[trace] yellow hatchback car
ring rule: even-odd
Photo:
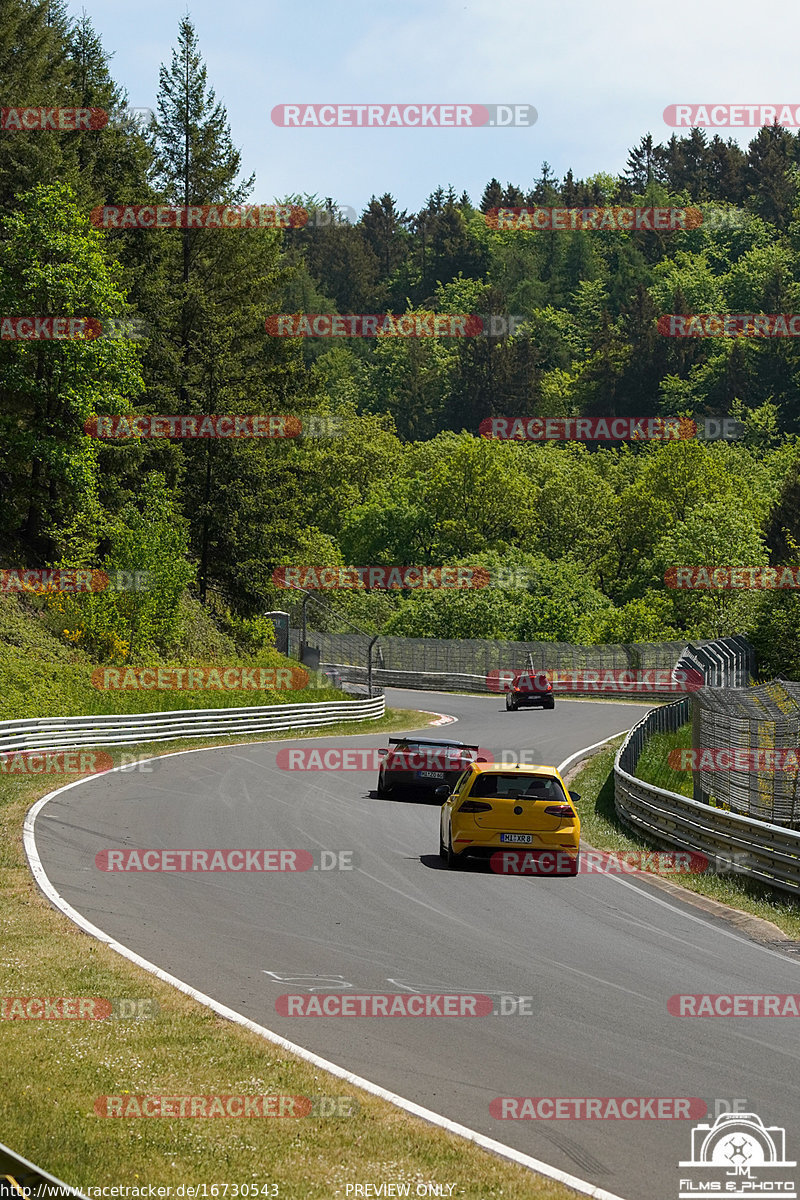
[[[459,777],[452,791],[444,785],[434,793],[443,801],[440,817],[440,857],[450,867],[460,866],[468,856],[491,857],[493,869],[517,874],[513,862],[516,856],[502,851],[524,851],[525,873],[577,875],[579,867],[580,820],[575,806],[580,796],[568,792],[557,769],[552,766],[519,764],[504,766],[492,763],[475,762]]]

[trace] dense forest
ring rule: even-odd
[[[5,0],[0,42],[2,105],[101,109],[111,115],[104,127],[72,131],[0,129],[0,316],[91,317],[124,335],[78,340],[0,339],[0,560],[5,567],[54,565],[147,571],[152,587],[137,597],[112,594],[52,600],[66,637],[103,660],[122,661],[150,645],[169,650],[186,594],[225,628],[258,639],[264,610],[295,607],[298,597],[276,588],[272,573],[283,564],[472,564],[490,569],[492,586],[465,592],[325,593],[330,628],[336,614],[367,629],[408,635],[601,642],[703,637],[747,631],[772,672],[800,677],[800,603],[794,590],[679,591],[664,584],[670,566],[796,564],[800,540],[800,357],[794,337],[664,337],[657,325],[663,313],[800,313],[800,137],[776,125],[759,131],[747,148],[696,129],[661,145],[648,133],[630,152],[624,174],[556,178],[545,162],[534,181],[489,181],[479,198],[439,184],[418,212],[401,211],[380,186],[357,220],[348,220],[334,197],[269,195],[269,182],[248,177],[224,108],[215,97],[191,20],[183,18],[147,124],[134,118],[88,17],[74,18],[60,0]],[[730,441],[696,438],[622,443],[504,442],[480,437],[480,421],[490,416],[735,418],[742,436]],[[469,314],[513,318],[514,333],[465,337],[280,338],[269,333],[269,316],[293,314]],[[288,438],[96,438],[85,431],[97,414],[320,416],[317,434]],[[293,204],[309,217],[286,228],[96,228],[91,211],[118,205],[228,205]],[[620,206],[698,208],[703,221],[681,231],[499,229],[490,214],[499,208]],[[137,646],[127,636],[131,604],[139,605]]]

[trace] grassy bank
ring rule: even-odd
[[[186,618],[193,622],[187,639],[192,651],[169,657],[149,655],[129,664],[110,662],[101,664],[54,633],[44,609],[9,596],[0,596],[0,720],[42,717],[147,712],[296,703],[350,698],[333,688],[317,686],[320,677],[309,677],[309,686],[298,686],[300,666],[268,647],[255,654],[239,653],[233,640],[222,634],[195,604]],[[181,685],[192,681],[188,673],[191,668],[204,670],[203,682],[210,682],[209,672],[215,670],[221,675],[228,669],[251,674],[243,679],[247,686],[223,690],[211,685],[188,689]],[[177,688],[126,687],[102,686],[112,682],[139,682],[132,674],[125,678],[127,666],[134,672],[149,670],[172,671]],[[275,677],[276,686],[268,686],[277,670],[285,674]],[[106,677],[106,671],[119,672],[119,678]],[[145,683],[156,677],[144,676]],[[266,681],[267,686],[251,686]],[[287,671],[296,673],[289,679]]]
[[[658,787],[684,795],[691,798],[693,794],[693,772],[677,770],[669,765],[668,756],[673,749],[690,749],[692,744],[691,737],[691,724],[687,723],[674,733],[657,734],[648,739],[637,764],[636,775],[643,780]]]

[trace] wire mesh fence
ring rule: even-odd
[[[297,658],[312,670],[324,672],[335,686],[357,691],[364,690],[370,697],[380,690],[374,685],[372,668],[377,637],[359,626],[343,612],[308,591],[285,608],[289,615],[289,654]],[[313,630],[309,627],[312,622],[317,626]]]
[[[697,755],[693,786],[694,799],[737,814],[793,828],[800,828],[800,683],[778,679],[754,687],[703,691],[697,695],[692,716],[692,746]],[[719,751],[746,751],[726,755],[722,766]],[[794,751],[787,755],[769,755],[770,751]]]
[[[374,669],[394,674],[439,675],[485,678],[499,671],[527,670],[572,673],[589,670],[637,671],[670,670],[683,666],[700,670],[711,686],[725,686],[735,682],[748,683],[752,654],[744,639],[719,639],[691,645],[677,641],[671,642],[581,646],[555,642],[521,642],[469,639],[411,638],[391,636],[372,637],[365,632],[306,629],[305,642],[319,649],[320,662],[364,669],[367,665],[367,653],[371,644]],[[296,654],[303,637],[301,628],[292,629],[292,642]]]
[[[497,670],[518,670],[529,667],[535,670],[629,669],[672,668],[686,648],[686,642],[618,645],[578,646],[556,642],[518,642],[470,639],[410,638],[381,635],[375,647],[375,663],[385,670],[421,673],[484,675]],[[358,658],[365,644],[351,635],[316,630],[308,635],[308,640],[319,646],[323,661],[365,666],[363,657]]]

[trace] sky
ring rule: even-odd
[[[418,210],[438,185],[466,192],[476,205],[491,177],[529,189],[546,161],[559,179],[571,167],[576,178],[624,171],[628,152],[648,131],[658,143],[672,136],[663,111],[671,104],[786,104],[800,110],[800,78],[796,67],[800,8],[787,2],[773,9],[742,0],[674,4],[577,0],[435,0],[348,0],[307,0],[293,4],[271,0],[180,0],[74,0],[73,14],[85,8],[112,59],[109,68],[133,107],[155,107],[160,65],[170,62],[180,20],[187,10],[196,28],[210,83],[226,110],[245,174],[257,172],[251,203],[268,203],[291,194],[327,196],[360,213],[372,196],[391,192],[401,209]],[[272,123],[274,106],[325,104],[528,104],[537,109],[536,123],[527,127],[396,128],[287,128]],[[722,127],[717,132],[746,146],[756,129]]]

